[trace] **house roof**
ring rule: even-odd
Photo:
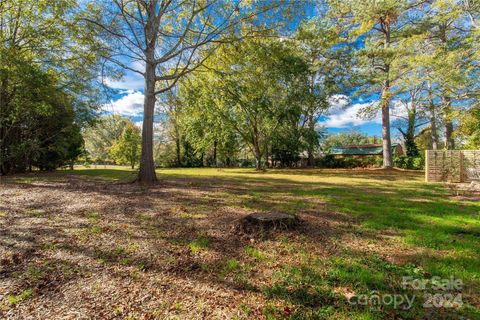
[[[349,145],[333,147],[329,153],[333,155],[381,155],[383,151],[383,147],[382,144],[367,144],[365,145]],[[392,144],[392,152],[397,148],[398,144]]]

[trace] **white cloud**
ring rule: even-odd
[[[111,88],[116,89],[139,90],[143,89],[144,87],[144,77],[139,74],[132,72],[128,72],[123,78],[119,80],[115,80],[110,78],[105,78],[104,81],[105,85],[106,85]]]
[[[103,82],[108,86],[114,89],[141,90],[144,88],[145,81],[143,76],[140,74],[129,70],[125,70],[124,76],[120,80],[116,80],[106,77]],[[135,61],[129,65],[133,69],[142,72],[145,70],[145,64],[141,61]]]
[[[330,112],[335,112],[336,110],[340,110],[345,108],[350,103],[350,99],[348,96],[340,94],[335,94],[337,95],[333,95],[328,98],[328,102],[330,107]]]
[[[379,101],[374,101],[367,103],[357,103],[349,106],[349,100],[347,96],[341,95],[335,95],[329,98],[330,107],[329,114],[326,119],[321,124],[328,128],[343,128],[355,126],[359,126],[371,123],[380,124],[382,123],[381,116],[381,111],[379,108],[374,115],[368,119],[363,118],[358,115],[360,111],[368,107],[379,103]],[[392,122],[397,116],[406,116],[406,110],[400,101],[394,100],[391,105],[390,112]]]
[[[109,104],[104,105],[103,110],[115,113],[126,116],[139,116],[143,114],[144,96],[140,91],[129,90],[124,93],[128,93],[115,101],[113,101]]]
[[[369,106],[371,103],[365,103],[363,104],[354,104],[350,106],[331,110],[331,113],[323,123],[326,127],[335,128],[343,128],[351,126],[358,126],[363,125],[369,123],[381,123],[380,111],[376,113],[373,119],[363,119],[359,117],[358,112],[362,109]]]

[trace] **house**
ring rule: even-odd
[[[334,147],[331,150],[329,154],[341,157],[348,156],[360,157],[367,156],[381,156],[383,153],[383,148],[382,144],[366,144],[364,145],[349,145]],[[393,155],[403,155],[403,149],[401,145],[395,142],[392,146],[392,151]]]

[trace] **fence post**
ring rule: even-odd
[[[428,182],[429,182],[429,165],[428,150],[425,150],[425,181]]]

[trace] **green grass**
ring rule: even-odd
[[[452,200],[448,191],[440,184],[424,183],[422,172],[369,170],[268,170],[264,172],[256,172],[250,169],[162,169],[157,171],[158,179],[188,181],[189,185],[201,189],[215,185],[236,188],[238,192],[222,191],[221,196],[226,205],[257,211],[267,210],[293,213],[314,210],[340,214],[351,222],[337,233],[362,240],[362,244],[380,245],[386,237],[397,248],[384,248],[404,255],[404,260],[397,263],[388,262],[383,256],[381,248],[373,252],[362,251],[363,247],[356,251],[345,245],[345,240],[338,234],[333,235],[332,242],[339,246],[329,259],[323,260],[318,258],[315,253],[301,242],[284,241],[282,250],[291,256],[292,263],[284,265],[273,272],[273,285],[261,288],[264,295],[273,301],[282,301],[292,310],[279,308],[277,304],[265,306],[264,315],[268,318],[326,318],[365,319],[388,318],[394,314],[407,319],[419,317],[423,312],[420,304],[416,304],[413,309],[401,311],[386,308],[379,313],[363,308],[351,308],[341,294],[336,293],[336,289],[346,287],[358,293],[365,293],[375,290],[386,293],[402,292],[400,285],[403,276],[426,278],[437,276],[445,278],[453,277],[462,279],[468,295],[465,308],[453,312],[472,318],[480,317],[477,309],[468,305],[480,301],[480,202]],[[81,169],[73,172],[77,175],[115,181],[127,181],[135,176],[131,170],[106,169]],[[276,259],[277,251],[264,251],[248,245],[244,250],[245,257],[260,265]],[[201,236],[188,244],[191,253],[198,253],[209,246],[209,238]],[[236,270],[244,261],[227,260],[225,268],[231,271]],[[207,198],[203,209],[208,210]],[[202,212],[198,212],[199,217],[203,218]],[[447,315],[452,310],[444,310]]]
[[[377,235],[385,232],[392,233],[397,244],[407,250],[430,250],[431,254],[419,254],[411,258],[409,262],[401,266],[389,263],[375,255],[360,257],[358,253],[346,252],[333,259],[326,265],[318,266],[310,262],[304,263],[299,271],[297,266],[287,266],[280,276],[282,280],[273,287],[265,289],[266,294],[272,298],[281,299],[300,307],[300,316],[322,317],[322,313],[335,317],[339,315],[334,311],[321,309],[320,305],[332,303],[340,305],[345,315],[352,311],[343,300],[332,293],[332,288],[348,286],[359,292],[378,290],[385,292],[401,292],[399,284],[403,276],[426,278],[437,276],[446,278],[453,277],[463,279],[467,292],[480,285],[480,203],[451,200],[447,191],[441,184],[424,183],[422,173],[402,172],[331,170],[269,170],[263,174],[247,169],[166,169],[158,171],[160,179],[192,179],[200,184],[208,180],[222,181],[232,185],[252,185],[236,205],[258,210],[277,210],[296,212],[314,207],[315,201],[326,202],[326,211],[337,211],[345,214],[357,222],[352,232],[361,235]],[[421,305],[417,304],[414,309],[401,313],[406,319],[422,313]],[[346,317],[371,318],[370,310],[363,310]],[[261,256],[253,248],[247,248],[246,254],[257,258]],[[469,315],[478,316],[478,309]],[[311,281],[309,292],[305,287]],[[281,197],[288,200],[275,202]],[[314,308],[318,313],[310,314]],[[475,296],[480,293],[475,288]]]
[[[133,181],[136,176],[136,171],[123,167],[119,167],[104,169],[96,169],[80,167],[72,171],[69,170],[65,171],[60,171],[57,173],[64,173],[85,176],[92,178],[105,180],[110,181],[117,181],[124,182]]]
[[[29,297],[33,296],[33,290],[31,289],[27,289],[17,295],[8,295],[7,300],[10,305],[14,305],[24,300],[29,298]]]
[[[189,243],[189,248],[192,254],[195,254],[207,248],[209,244],[209,240],[207,237],[203,236],[199,236],[198,238]]]

